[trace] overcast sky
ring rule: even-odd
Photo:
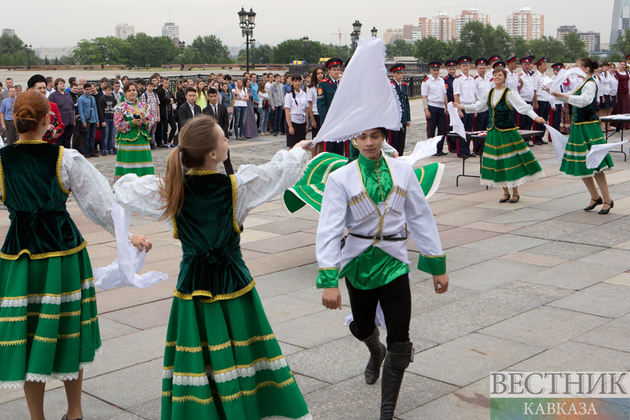
[[[180,38],[188,43],[196,36],[214,34],[230,47],[243,44],[237,13],[243,5],[248,11],[251,6],[257,14],[254,38],[261,44],[276,44],[286,39],[307,37],[325,43],[338,43],[340,37],[331,34],[338,31],[351,32],[353,22],[357,19],[363,24],[362,36],[369,35],[369,30],[375,25],[381,37],[386,28],[401,28],[405,24],[417,24],[419,17],[434,17],[441,10],[453,17],[472,6],[477,6],[480,13],[490,15],[492,24],[505,26],[506,16],[526,5],[532,8],[533,13],[545,15],[545,36],[555,36],[559,25],[576,25],[579,30],[601,32],[601,43],[608,43],[610,35],[613,0],[593,2],[584,0],[566,1],[532,0],[525,3],[489,0],[435,2],[412,0],[394,1],[372,0],[312,1],[248,0],[247,4],[228,0],[193,0],[175,1],[157,0],[111,1],[67,0],[6,0],[0,9],[0,21],[3,28],[13,28],[21,39],[35,47],[62,47],[75,45],[80,39],[114,35],[115,24],[125,22],[135,26],[136,33],[144,32],[152,36],[161,35],[161,26],[169,19],[180,26]],[[349,35],[344,35],[341,42],[349,43]]]

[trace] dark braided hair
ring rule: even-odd
[[[291,92],[296,105],[298,104],[295,93],[294,84],[293,86],[293,81],[298,80],[302,81],[302,76],[299,74],[292,74],[291,77],[292,81],[291,86]]]

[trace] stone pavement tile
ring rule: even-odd
[[[449,225],[436,223],[437,229],[438,227],[438,232],[440,232],[455,228],[455,226],[451,226]]]
[[[511,233],[513,234],[550,240],[566,240],[570,241],[573,234],[589,229],[590,225],[586,225],[582,223],[576,223],[563,221],[556,219],[552,220],[549,220],[522,228]]]
[[[445,188],[439,188],[439,192],[454,195],[471,195],[469,194],[485,191],[487,191],[485,186],[480,185],[479,180],[460,178],[459,186],[452,185],[443,187]],[[456,163],[458,163],[457,167],[458,169],[454,171],[458,176],[461,172],[461,161],[457,159]],[[443,179],[447,178],[444,175]]]
[[[501,197],[502,193],[494,189],[485,189],[485,188],[475,192],[464,195],[460,195],[456,198],[463,200],[474,201],[478,204],[494,201],[498,201]]]
[[[2,389],[0,392],[0,411],[4,410],[2,404],[12,401],[17,400],[24,399],[25,395],[23,389]],[[47,383],[46,390],[50,391],[57,388],[63,387],[63,383],[60,381],[52,380]],[[22,403],[26,404],[25,399]]]
[[[517,226],[479,221],[463,226],[464,228],[495,232],[500,233],[508,233],[519,228]]]
[[[323,290],[314,287],[314,283],[309,287],[305,288],[286,294],[288,296],[311,302],[316,304],[321,305],[322,297]],[[345,310],[346,308],[350,309],[350,303],[346,285],[345,286],[345,281],[339,281],[339,289],[342,299],[342,306]]]
[[[628,242],[625,242],[615,245],[613,248],[617,249],[630,250],[630,241],[626,241]]]
[[[478,293],[411,318],[410,329],[419,337],[438,343],[444,343],[517,315],[554,300],[554,297],[525,293],[520,291],[500,288],[496,288],[491,290]]]
[[[156,255],[160,253],[159,251],[167,245],[175,245],[181,248],[181,244],[179,240],[174,238],[173,234],[170,230],[166,230],[166,231],[158,233],[150,234],[151,238],[150,239],[155,245],[151,252],[146,255],[148,256],[152,254]]]
[[[544,350],[544,348],[510,340],[487,336],[482,334],[473,333],[444,344],[434,347],[416,355],[413,363],[409,365],[408,371],[440,381],[459,386],[466,386],[487,376],[489,372],[498,371],[535,355]]]
[[[624,197],[626,198],[616,199],[613,198],[614,202],[614,207],[612,211],[613,212],[620,214],[626,215],[630,215],[630,197]]]
[[[542,267],[551,267],[568,262],[564,259],[545,256],[531,254],[527,252],[517,252],[511,254],[505,255],[499,258],[507,260],[525,263]]]
[[[607,170],[606,175],[607,181],[609,185],[612,185],[625,182],[630,181],[630,173],[627,172],[629,171],[621,170],[617,170],[613,172]]]
[[[317,222],[319,219],[319,213],[307,206],[292,214],[287,213],[284,209],[266,212],[264,214],[260,214],[260,216],[271,216],[286,219],[304,219],[313,221]]]
[[[609,222],[616,219],[621,218],[626,216],[625,214],[613,213],[612,212],[607,215],[597,215],[601,217],[593,217],[594,210],[591,212],[587,212],[583,210],[577,210],[577,211],[561,216],[552,221],[560,220],[559,221],[579,223],[594,225],[601,225]],[[616,202],[613,210],[616,210]]]
[[[115,288],[110,290],[97,292],[97,303],[99,311],[101,315],[111,312],[169,298],[173,296],[173,292],[177,283],[177,277],[169,277],[168,279],[144,289],[128,287]]]
[[[462,228],[456,228],[440,232],[440,237],[443,249],[446,249],[461,245],[479,241],[499,235],[499,233]],[[408,248],[412,250],[419,250],[416,248],[414,249],[410,247]]]
[[[570,340],[605,324],[608,320],[601,317],[550,307],[543,306],[506,320],[488,327],[479,332],[483,334],[528,344],[548,349]]]
[[[565,197],[554,199],[544,199],[547,201],[537,203],[532,205],[533,209],[547,210],[559,212],[565,214],[573,212],[582,209],[588,204],[590,197],[585,188],[583,194],[576,194]]]
[[[146,420],[142,417],[140,417],[130,413],[126,412],[126,414],[124,411],[124,413],[111,418],[111,420]]]
[[[323,305],[289,296],[285,295],[281,295],[269,298],[262,301],[268,320],[272,323],[280,323],[295,319],[300,317],[318,312],[325,311],[326,309]]]
[[[268,212],[270,211],[281,210],[282,208],[281,204],[277,203],[267,202],[268,203],[264,203],[250,211],[250,214],[255,214]]]
[[[158,233],[170,232],[169,228],[162,222],[152,221],[152,222],[137,226],[130,229],[135,234],[141,234],[147,236],[147,237],[153,234]]]
[[[461,209],[446,213],[439,214],[435,218],[436,223],[441,224],[460,227],[489,218],[491,218],[507,212],[507,210],[485,209],[483,208],[474,207],[470,208]]]
[[[256,289],[260,297],[263,301],[269,298],[280,295],[287,294],[294,291],[309,288],[315,288],[315,284],[318,274],[318,269],[317,264],[309,264],[303,266],[292,268],[261,276],[256,277]]]
[[[115,242],[115,238],[106,231],[104,229],[102,232],[98,232],[92,233],[82,234],[83,238],[88,242],[88,246],[91,245],[102,244],[110,242]]]
[[[578,259],[604,250],[605,248],[601,247],[565,242],[555,242],[548,242],[532,248],[527,249],[527,253],[555,258],[570,260]]]
[[[102,342],[111,339],[129,334],[135,333],[140,331],[140,330],[112,320],[102,316],[100,316],[98,322],[99,320],[99,328]]]
[[[529,264],[501,259],[493,259],[449,273],[450,285],[457,286],[479,291],[485,291],[496,287],[544,270],[544,268]]]
[[[460,269],[499,257],[501,254],[489,249],[482,252],[474,248],[469,248],[465,246],[458,246],[446,250],[447,272],[450,273]]]
[[[137,406],[160,397],[162,385],[162,359],[157,359],[90,379],[84,381],[83,386],[84,392],[119,407],[127,409]]]
[[[577,182],[574,180],[557,176],[546,176],[546,177],[535,182],[529,182],[519,187],[519,191],[522,191],[530,196],[535,196],[553,198],[559,197],[553,194],[553,189],[560,187],[557,191],[564,191],[561,187],[568,184],[574,184],[578,185],[582,188],[579,192],[583,191],[584,186],[582,182]],[[552,190],[552,192],[547,194],[544,193],[540,194],[533,193],[547,190]],[[545,168],[545,174],[549,171]]]
[[[177,259],[181,260],[182,253],[182,249],[180,245],[159,243],[147,254],[145,261],[146,264],[163,261],[169,259]],[[113,256],[95,257],[91,257],[91,263],[93,268],[100,267],[104,267],[110,265],[116,257],[115,253]]]
[[[166,326],[161,326],[153,329],[118,337],[104,341],[102,347],[102,353],[96,357],[94,363],[86,368],[84,372],[84,379],[95,377],[142,363],[163,357],[166,332]]]
[[[380,382],[370,386],[366,384],[362,374],[345,381],[306,395],[305,399],[314,419],[329,420],[378,420],[380,411]],[[421,405],[454,391],[457,387],[413,374],[408,371],[404,377],[396,409],[396,417]]]
[[[166,299],[112,312],[102,315],[102,317],[107,318],[138,329],[143,330],[150,329],[158,326],[167,325],[170,313],[172,302],[172,298]]]
[[[498,194],[502,193],[497,193],[495,200],[489,201],[484,203],[478,204],[474,207],[492,209],[513,211],[525,208],[533,207],[537,204],[541,204],[551,200],[547,198],[535,197],[530,196],[520,193],[520,200],[516,203],[499,203],[498,200],[502,197]]]
[[[88,246],[88,252],[91,259],[104,258],[109,258],[113,262],[117,257],[117,251],[116,247],[108,246],[101,244],[93,245]]]
[[[630,270],[630,251],[619,249],[607,249],[579,259],[578,261],[595,264],[600,264],[620,267],[627,271]]]
[[[630,273],[626,272],[625,272],[604,281],[604,283],[614,284],[616,285],[630,287]]]
[[[573,339],[573,341],[589,344],[600,347],[627,352],[629,351],[630,347],[630,315],[625,315],[593,330]]]
[[[449,200],[438,201],[440,202],[431,203],[430,207],[434,215],[437,215],[471,207],[476,204],[476,202],[464,200],[460,200],[459,198],[453,198]]]
[[[247,264],[252,276],[256,277],[289,269],[314,263],[316,261],[315,256],[315,245],[311,245],[300,248],[280,252],[250,261]]]
[[[242,248],[264,253],[268,254],[272,254],[303,247],[315,244],[315,235],[300,232],[284,235],[280,237],[271,238],[242,244]]]
[[[630,312],[630,289],[626,287],[612,284],[602,283],[587,288],[564,298],[558,300],[549,304],[550,306],[567,309],[572,311],[596,315],[601,317],[614,318],[618,318]]]
[[[433,202],[441,201],[443,200],[450,199],[452,196],[448,194],[441,192],[436,192],[428,199],[430,205]]]
[[[285,356],[303,351],[305,350],[304,348],[295,346],[292,345],[278,340],[278,342],[281,348],[282,354]]]
[[[258,230],[279,234],[284,235],[297,232],[303,231],[308,229],[317,228],[318,222],[304,219],[288,219],[283,221],[278,222],[274,222],[257,227]]]
[[[304,233],[315,234],[313,235],[317,234],[317,227],[314,227],[314,228],[303,230]]]
[[[576,292],[563,288],[562,288],[527,282],[522,280],[519,280],[499,286],[498,290],[503,290],[516,291],[529,294],[547,298],[549,302],[568,296]]]
[[[569,179],[569,183],[565,182],[561,184],[557,184],[554,186],[547,187],[543,189],[539,189],[535,191],[527,192],[527,196],[540,197],[544,197],[554,199],[570,196],[576,194],[580,194],[585,192],[585,185],[581,182],[571,182]],[[538,180],[537,182],[528,184],[539,184]],[[519,186],[519,191],[521,188]]]
[[[244,224],[244,228],[247,229],[255,228],[255,227],[267,224],[272,223],[272,221],[267,219],[259,218],[258,218],[254,216],[251,216],[246,218]]]
[[[92,420],[101,420],[113,418],[125,412],[117,407],[87,393],[84,386],[84,391],[82,394],[82,407],[84,418]],[[44,410],[47,418],[54,419],[60,419],[67,413],[67,402],[65,390],[58,388],[45,393],[44,402]],[[30,417],[25,398],[0,405],[0,418],[10,420],[29,419]],[[112,384],[112,388],[117,388],[116,384]]]
[[[624,270],[617,267],[589,264],[577,261],[570,261],[570,262],[553,267],[546,270],[521,279],[528,282],[541,284],[573,290],[580,290],[588,287],[617,275],[624,271]]]
[[[304,396],[308,394],[329,386],[330,384],[296,373],[291,369],[302,395]],[[293,367],[290,365],[291,368]]]
[[[465,248],[469,248],[477,250],[481,253],[486,252],[490,252],[496,255],[504,255],[522,251],[547,243],[547,241],[541,239],[525,237],[509,234],[502,235],[487,239],[478,241],[464,245]]]
[[[578,243],[598,246],[611,247],[626,242],[630,234],[630,227],[628,217],[619,219],[600,226],[595,226],[591,228],[575,234],[566,238],[563,240]],[[596,214],[593,216],[600,216]]]
[[[272,238],[280,236],[281,235],[273,233],[249,228],[251,229],[245,229],[241,235],[241,242],[240,240],[241,245],[251,242]]]
[[[178,276],[180,267],[181,260],[181,256],[177,256],[174,258],[166,259],[158,261],[153,262],[153,261],[150,262],[146,261],[142,269],[138,274],[143,274],[151,271],[155,271],[163,273],[168,275],[170,279],[176,280]],[[168,281],[168,279],[162,282],[162,283]],[[157,285],[152,285],[151,288],[156,286]]]
[[[477,293],[476,291],[455,285],[451,281],[447,293],[441,294],[436,294],[434,289],[433,279],[428,279],[412,284],[410,287],[412,299],[412,316],[420,315],[425,312],[433,310],[440,307],[473,295]]]
[[[572,341],[568,341],[550,349],[531,358],[508,368],[507,371],[524,372],[617,372],[630,370],[630,353],[617,351],[582,343]]]
[[[259,253],[259,252],[242,249],[241,248],[241,252],[244,260],[248,266],[249,262],[259,258],[268,258],[268,255],[263,253]]]
[[[531,208],[522,208],[514,211],[485,220],[487,222],[512,225],[523,227],[527,226],[562,215],[562,212],[553,211],[535,210]]]
[[[129,408],[127,410],[137,415],[141,418],[149,420],[160,420],[161,416],[161,397]]]
[[[487,420],[490,416],[490,400],[489,396],[490,386],[490,379],[487,377],[472,384],[432,401],[406,413],[397,416],[402,420],[427,420],[431,419],[452,420],[460,419],[473,420]]]
[[[346,336],[350,334],[348,329],[343,322],[343,317],[350,311],[344,308],[343,312],[327,310],[282,323],[276,323],[272,325],[275,334],[278,340],[294,345],[308,349]]]

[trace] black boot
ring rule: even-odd
[[[409,342],[397,342],[392,344],[387,354],[384,364],[381,385],[382,385],[381,414],[380,420],[392,420],[405,370],[413,359],[413,343]]]
[[[385,345],[380,342],[378,326],[376,327],[372,335],[365,340],[361,340],[366,344],[370,352],[370,358],[365,370],[365,379],[367,384],[370,385],[375,383],[379,377],[380,373],[380,369],[387,352]]]

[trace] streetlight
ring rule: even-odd
[[[239,25],[242,30],[242,36],[246,37],[246,71],[249,72],[249,47],[251,43],[255,40],[251,39],[250,41],[250,37],[253,37],[253,30],[255,26],[255,20],[256,14],[251,7],[249,12],[245,11],[243,7],[238,13],[239,19]]]
[[[372,37],[377,37],[377,30],[374,26],[371,30],[371,33]]]
[[[353,33],[352,31],[351,36],[353,43],[353,49],[356,49],[356,46],[358,42],[360,36],[362,24],[357,20],[354,20],[356,21],[352,24],[353,28]]]
[[[309,40],[308,36],[306,36],[302,38],[302,40],[304,45],[305,51],[304,61],[306,61],[306,59],[308,52],[308,44]]]
[[[183,41],[179,42],[179,47],[181,55],[181,69],[183,72],[184,68],[184,57],[185,43],[186,42]]]
[[[30,50],[31,52],[32,45],[24,44],[24,48],[26,49],[27,53],[27,69],[30,70]]]
[[[100,49],[101,59],[101,70],[105,69],[104,68],[104,59],[105,61],[104,54],[104,50],[105,46],[103,43],[99,43],[98,45],[99,51]]]

